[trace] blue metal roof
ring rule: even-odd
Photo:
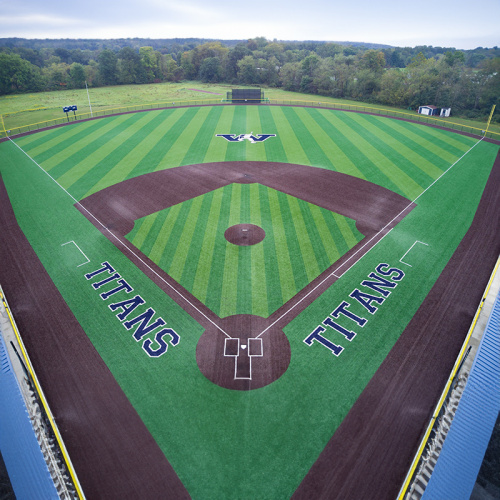
[[[32,425],[11,364],[1,331],[0,332],[0,448],[15,495],[18,499],[43,500],[53,499],[60,500],[58,495],[33,430]]]
[[[465,388],[454,418],[433,472],[422,499],[427,500],[443,499],[466,500],[470,498],[478,474],[497,418],[500,411],[500,293],[497,297],[491,313]]]

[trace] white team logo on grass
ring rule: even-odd
[[[266,140],[271,137],[276,137],[276,134],[260,134],[254,135],[252,131],[250,134],[238,134],[240,135],[232,134],[216,134],[216,137],[221,137],[225,138],[228,142],[241,142],[248,139],[251,143],[255,143],[262,142]]]

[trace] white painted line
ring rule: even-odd
[[[169,283],[143,260],[140,256],[135,253],[135,251],[122,241],[96,217],[77,200],[46,171],[14,141],[9,136],[9,140],[19,149],[55,183],[78,205],[93,219],[115,239],[119,244],[127,249],[131,253],[147,268],[159,279],[178,295],[194,309],[219,330],[230,338],[230,335],[225,332],[224,330],[205,314],[186,297]]]
[[[364,257],[376,247],[392,230],[392,228],[371,248],[357,261],[355,262],[338,277],[335,273],[350,260],[383,231],[396,219],[425,193],[429,189],[474,148],[485,138],[482,137],[444,172],[398,214],[388,223],[374,235],[354,253],[342,264],[326,277],[295,304],[286,311],[278,318],[258,335],[254,338],[258,338],[280,321],[327,280],[332,276],[339,278],[343,276],[347,272]]]
[[[402,257],[401,256],[400,262],[411,267],[413,266],[409,264],[403,261],[403,260],[408,253],[412,250],[414,246],[418,243],[422,244],[426,246],[430,246],[428,244],[420,241],[416,240]]]
[[[90,262],[90,260],[86,255],[80,248],[76,243],[76,242],[72,240],[70,241],[65,243],[60,246],[64,246],[68,244],[73,243],[82,254],[87,260],[87,261],[83,263],[78,265],[77,267],[79,267],[86,264]]]

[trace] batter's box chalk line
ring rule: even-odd
[[[225,338],[224,353],[224,357],[234,357],[235,365],[234,380],[252,380],[252,358],[257,357],[263,357],[263,346],[261,338],[248,338],[246,344],[242,343],[240,338]],[[241,356],[242,364],[248,364],[248,366],[239,366],[238,363]]]

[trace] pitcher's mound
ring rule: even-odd
[[[236,245],[243,246],[250,246],[261,242],[265,237],[265,231],[259,226],[251,224],[238,224],[228,228],[225,232],[224,235],[227,241]]]

